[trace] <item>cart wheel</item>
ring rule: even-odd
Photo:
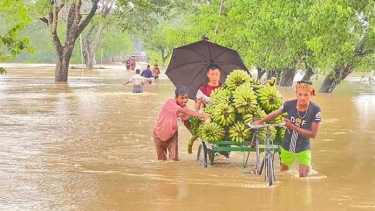
[[[210,165],[213,165],[215,156],[215,151],[213,151],[210,149],[208,149],[208,155],[210,163]]]
[[[207,166],[207,148],[205,144],[203,143],[202,142],[199,146],[197,155],[197,159],[198,163],[204,167],[205,169]],[[206,154],[205,152],[206,150]]]
[[[197,155],[197,161],[199,162],[201,158],[202,154],[201,156],[202,150],[202,144],[200,144],[198,148]]]
[[[210,161],[210,165],[212,165],[214,160],[214,150],[213,152],[210,148],[209,150],[204,143],[201,143],[198,148],[197,155],[197,160],[199,164],[205,167],[209,166],[208,165],[208,160]],[[204,152],[206,148],[207,155],[206,153],[206,158]]]
[[[264,167],[266,158],[263,158],[262,162],[259,168],[259,170],[257,170],[259,176],[260,174],[261,176]]]

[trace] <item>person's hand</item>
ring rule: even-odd
[[[261,121],[259,120],[257,120],[253,122],[252,125],[260,125],[261,123]]]
[[[209,114],[202,114],[205,116],[203,117],[206,123],[207,122],[211,120],[208,120],[212,118],[213,117]]]
[[[285,124],[284,126],[289,129],[293,129],[291,128],[295,125],[294,124],[290,119],[285,118],[282,120],[286,123]]]
[[[203,98],[198,98],[195,100],[195,104],[194,107],[196,111],[199,111],[203,103]]]

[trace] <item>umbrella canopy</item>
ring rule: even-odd
[[[212,64],[219,65],[221,73],[220,83],[224,83],[227,76],[229,74],[236,69],[241,69],[249,72],[240,57],[237,51],[208,41],[200,41],[176,48],[173,51],[169,65],[166,71],[166,74],[177,88],[179,86],[184,86],[188,88],[189,99],[196,99],[196,94],[200,86],[208,83],[207,71],[207,67]]]

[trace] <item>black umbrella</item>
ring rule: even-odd
[[[240,57],[237,51],[208,41],[200,41],[176,48],[173,51],[169,65],[166,71],[166,74],[177,88],[179,86],[184,86],[188,88],[189,99],[196,99],[196,94],[200,86],[205,84],[208,82],[207,73],[207,67],[212,64],[219,65],[221,73],[220,83],[224,83],[227,76],[229,74],[236,69],[240,69],[249,72]]]

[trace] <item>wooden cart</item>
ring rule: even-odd
[[[208,164],[212,165],[214,164],[215,154],[219,152],[229,152],[236,151],[243,152],[247,153],[246,159],[244,160],[243,167],[244,170],[247,166],[248,161],[251,151],[256,153],[258,163],[260,159],[260,153],[263,152],[264,145],[259,143],[254,137],[252,140],[246,141],[240,144],[236,142],[232,141],[219,141],[214,143],[210,143],[205,141],[198,138],[201,142],[201,143],[198,149],[197,156],[197,161],[203,161],[203,166],[207,168]],[[277,140],[272,143],[272,146],[275,152],[280,153],[281,141]]]

